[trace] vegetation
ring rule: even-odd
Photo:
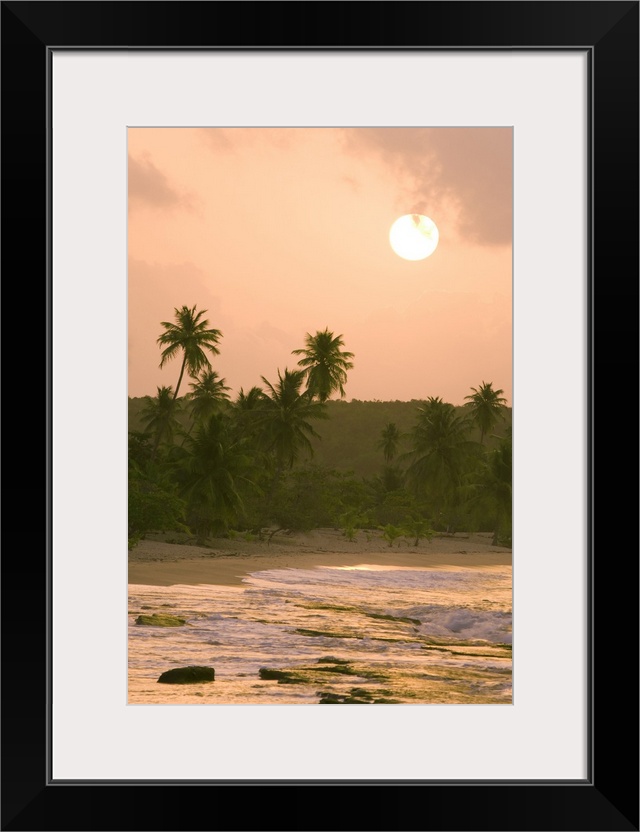
[[[297,363],[304,371],[307,381],[307,388],[311,396],[323,403],[335,392],[339,391],[341,397],[345,396],[344,385],[347,380],[347,370],[352,369],[354,364],[349,360],[354,357],[353,353],[342,350],[343,343],[342,335],[336,336],[326,328],[323,332],[317,332],[314,336],[307,333],[306,338],[305,348],[294,350],[292,354],[305,356]]]
[[[240,490],[241,483],[251,483],[252,453],[247,443],[232,430],[232,423],[226,414],[214,414],[205,422],[200,424],[195,435],[186,437],[185,445],[176,451],[169,461],[181,494],[186,501],[186,521],[200,540],[225,532],[237,517],[243,506]]]
[[[444,523],[447,529],[456,525],[461,497],[461,489],[466,475],[474,466],[479,455],[479,446],[470,437],[470,423],[466,417],[457,414],[454,406],[437,397],[429,397],[424,405],[418,408],[417,420],[412,432],[413,449],[404,456],[410,463],[407,469],[407,481],[413,493],[431,505],[437,523]]]
[[[184,306],[174,310],[175,323],[163,322],[161,324],[165,331],[157,338],[157,343],[164,347],[161,358],[160,368],[182,352],[183,359],[178,380],[173,398],[177,398],[180,386],[185,370],[194,378],[202,369],[211,369],[210,362],[206,354],[205,349],[215,355],[220,354],[217,345],[223,333],[215,329],[207,329],[209,322],[201,319],[207,310],[196,312],[196,307],[189,308]]]
[[[229,400],[227,392],[230,388],[225,385],[225,379],[221,379],[215,371],[206,370],[201,373],[196,382],[190,384],[191,392],[185,397],[191,404],[191,417],[194,422],[204,423],[210,417],[220,411],[222,403]]]
[[[385,427],[382,432],[380,440],[377,447],[383,451],[385,462],[389,465],[396,456],[401,438],[401,434],[396,424],[390,421]]]
[[[498,421],[504,417],[506,399],[502,397],[503,389],[493,390],[492,384],[483,381],[479,388],[472,388],[472,394],[465,397],[467,401],[466,407],[470,408],[473,420],[480,430],[480,443],[484,444],[484,436],[491,431]]]
[[[180,408],[180,402],[176,401],[172,388],[163,386],[157,388],[157,395],[153,397],[145,396],[145,406],[141,414],[142,421],[147,431],[153,435],[153,456],[157,451],[160,442],[164,440],[171,444],[174,436],[180,425],[177,418]]]
[[[416,545],[437,533],[475,530],[493,533],[494,544],[511,545],[511,413],[500,390],[483,381],[459,408],[435,396],[409,402],[342,401],[353,354],[344,349],[343,337],[327,330],[306,335],[304,347],[292,352],[301,357],[297,369],[278,369],[275,382],[261,376],[261,383],[230,401],[228,383],[212,368],[209,356],[218,355],[222,332],[210,327],[204,312],[184,306],[174,310],[174,323],[160,322],[161,367],[175,357],[183,357],[176,386],[157,387],[157,396],[129,399],[129,547],[151,531],[182,531],[204,544],[212,537],[242,535],[247,539],[323,527],[335,528],[350,542],[381,529],[389,545]],[[177,396],[185,375],[191,378],[188,393]]]

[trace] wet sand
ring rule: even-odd
[[[168,543],[168,535],[158,535],[141,541],[129,554],[129,583],[160,586],[209,584],[228,586],[241,585],[244,577],[252,572],[273,569],[299,568],[306,569],[322,566],[356,566],[361,564],[408,567],[483,567],[511,565],[511,549],[492,545],[492,534],[457,534],[450,536],[436,536],[431,541],[421,540],[415,547],[412,540],[402,538],[390,547],[379,532],[359,532],[354,541],[348,541],[339,530],[324,529],[305,534],[275,535],[270,542],[246,540],[242,538],[214,540],[211,548],[183,543]]]

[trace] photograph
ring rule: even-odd
[[[512,704],[512,127],[400,128],[128,128],[128,704]]]
[[[628,387],[638,360],[638,0],[601,2],[351,3],[1,2],[5,312],[27,309],[19,368],[34,368],[44,401],[40,425],[7,463],[3,576],[3,766],[0,828],[5,832],[224,829],[638,832],[638,544],[626,520],[637,517],[637,493],[622,480],[629,454]],[[25,424],[36,410],[26,399],[19,411]],[[327,711],[297,704],[357,705]]]

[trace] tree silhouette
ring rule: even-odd
[[[225,379],[219,377],[217,372],[210,370],[204,370],[198,377],[196,382],[190,384],[191,392],[185,397],[191,404],[191,414],[194,421],[205,421],[211,416],[218,411],[221,403],[229,399],[227,392],[230,388],[225,385]]]
[[[473,421],[479,427],[481,434],[480,443],[484,445],[484,437],[504,415],[506,399],[501,396],[503,389],[494,390],[491,383],[487,383],[483,381],[479,388],[471,388],[472,394],[465,397],[467,401],[466,407],[470,409]]]
[[[376,446],[383,451],[385,461],[390,464],[397,453],[398,447],[401,437],[400,431],[395,423],[387,423],[381,434],[381,438]]]
[[[241,484],[251,484],[250,474],[252,458],[245,442],[235,436],[229,419],[225,414],[217,413],[198,425],[193,437],[187,437],[186,445],[176,463],[178,481],[181,487],[181,493],[187,502],[187,516],[189,524],[201,538],[224,531],[237,517],[242,508],[240,489]]]
[[[318,331],[315,335],[306,334],[305,342],[306,346],[302,349],[294,350],[292,354],[305,356],[297,363],[303,369],[303,373],[307,380],[307,388],[312,397],[316,398],[323,404],[333,392],[339,391],[342,398],[345,394],[344,385],[347,380],[347,370],[352,369],[354,364],[348,359],[354,358],[353,353],[345,351],[340,348],[344,346],[342,335],[336,336],[326,328],[323,332]]]
[[[190,377],[195,377],[204,369],[211,370],[211,365],[205,350],[215,355],[220,354],[217,345],[223,333],[215,329],[208,329],[209,321],[201,319],[207,310],[196,311],[196,305],[191,308],[183,306],[174,310],[175,322],[160,322],[165,329],[156,341],[163,348],[160,369],[166,363],[182,352],[183,359],[178,380],[173,398],[176,400],[185,369]]]
[[[302,371],[291,371],[285,368],[284,375],[278,371],[278,381],[274,386],[263,376],[262,380],[268,389],[263,404],[263,422],[268,449],[274,453],[278,470],[283,470],[285,466],[291,468],[303,449],[312,457],[313,453],[310,437],[320,438],[309,420],[327,417],[324,405],[313,400],[309,391],[300,393],[305,376]]]
[[[155,397],[148,396],[144,397],[145,404],[140,416],[141,420],[145,426],[147,431],[153,435],[154,441],[152,452],[152,459],[156,453],[161,441],[171,442],[175,433],[180,427],[176,416],[179,411],[179,403],[175,402],[172,387],[157,387],[157,393]]]
[[[256,386],[249,389],[247,393],[241,388],[232,406],[234,428],[238,435],[248,439],[256,451],[266,451],[265,428],[265,407],[266,397],[264,391],[260,388]]]
[[[493,545],[503,544],[510,545],[512,524],[512,443],[511,428],[508,428],[506,436],[501,439],[496,449],[487,453],[476,473],[470,489],[470,501],[473,508],[486,513],[491,517],[493,530]]]
[[[437,397],[430,397],[418,411],[418,420],[412,431],[413,449],[402,457],[411,460],[406,475],[415,492],[424,494],[430,501],[437,521],[443,508],[456,504],[464,476],[480,445],[469,439],[470,423],[466,417],[457,414],[454,406]]]

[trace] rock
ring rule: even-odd
[[[177,616],[166,614],[154,614],[150,615],[139,615],[136,620],[136,625],[141,625],[165,627],[176,627],[186,625],[186,620]]]
[[[215,672],[214,668],[202,666],[190,666],[186,667],[172,669],[161,674],[157,683],[176,684],[193,684],[207,682],[213,682],[215,678]]]
[[[340,664],[343,665],[347,665],[351,663],[350,660],[342,659],[331,656],[325,656],[318,659],[318,664],[328,663],[336,665]]]
[[[288,678],[290,674],[285,671],[282,671],[263,667],[259,669],[259,678],[266,680],[277,680],[279,681]]]
[[[316,695],[320,697],[318,704],[341,704],[344,698],[344,695],[339,694],[331,692],[316,691]]]
[[[309,682],[305,677],[290,671],[283,671],[266,668],[259,668],[259,678],[266,680],[277,680],[279,684],[305,684]]]

